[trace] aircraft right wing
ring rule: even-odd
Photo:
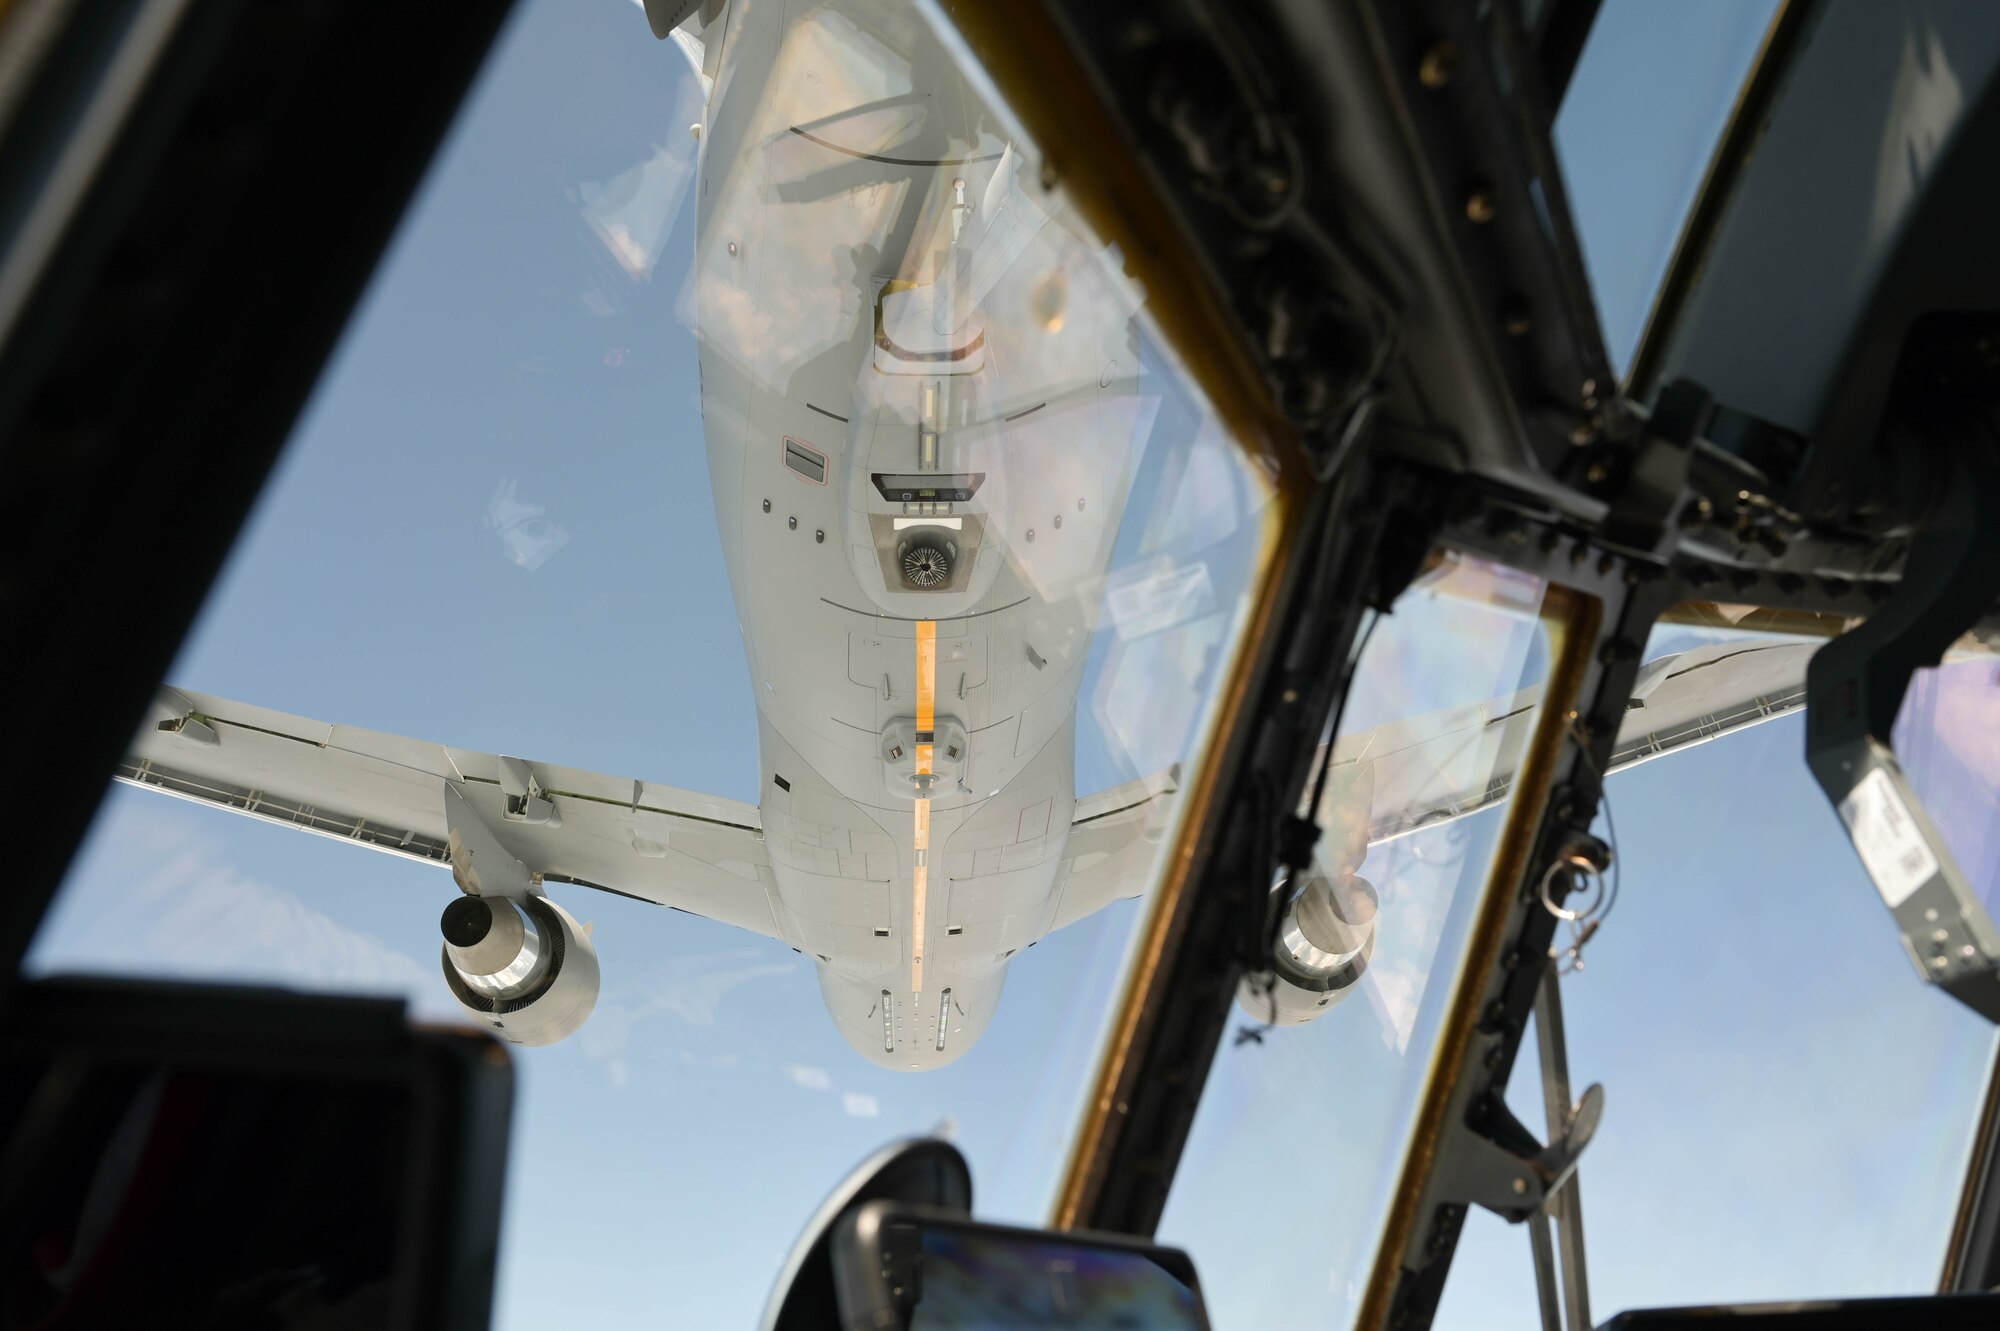
[[[1328,870],[1358,868],[1369,847],[1468,816],[1500,802],[1509,794],[1536,718],[1541,689],[1539,685],[1507,696],[1342,735],[1335,744],[1320,817],[1324,831],[1315,855]],[[1805,706],[1805,666],[1820,642],[1787,640],[1721,643],[1658,659],[1644,666],[1612,754],[1613,772],[1783,716]],[[1120,899],[1140,895],[1151,882],[1154,853],[1180,782],[1174,768],[1079,800],[1049,929],[1060,929]]]
[[[688,791],[310,720],[206,695],[163,688],[132,750],[114,774],[123,781],[270,822],[446,867],[454,867],[453,842],[497,845],[541,880],[578,884],[668,906],[788,942],[756,807]],[[475,818],[485,836],[456,820]]]
[[[1164,770],[1077,800],[1062,870],[1057,881],[1051,930],[1061,928],[1117,900],[1141,895],[1150,883],[1154,852],[1167,826],[1174,796],[1179,791],[1179,766]]]
[[[1509,794],[1535,721],[1541,686],[1507,697],[1427,715],[1340,737],[1333,749],[1334,772],[1368,770],[1372,785],[1365,839],[1370,846],[1476,813],[1503,800]],[[1658,659],[1643,667],[1614,745],[1609,770],[1614,773],[1796,711],[1805,705],[1805,669],[1819,641],[1725,642]],[[1325,816],[1344,801],[1342,784],[1330,781]]]

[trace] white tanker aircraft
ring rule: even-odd
[[[756,806],[644,782],[411,740],[166,687],[117,776],[130,783],[449,868],[459,889],[441,917],[443,979],[470,1018],[516,1044],[549,1044],[577,1030],[595,1005],[600,974],[588,931],[545,894],[548,884],[583,885],[673,907],[764,935],[813,958],[835,1027],[869,1061],[899,1069],[936,1068],[965,1054],[990,1021],[1010,958],[1037,939],[1146,887],[1178,785],[1173,769],[1079,799],[1074,787],[1075,714],[1096,615],[1146,421],[1134,300],[1118,267],[1036,179],[1036,169],[914,10],[898,0],[839,0],[805,7],[766,0],[651,5],[651,18],[691,59],[709,96],[698,134],[695,276],[703,421],[717,522],[757,704],[761,797]],[[1322,843],[1319,868],[1286,919],[1274,1020],[1311,1020],[1351,992],[1373,949],[1373,892],[1353,876],[1368,845],[1484,807],[1503,793],[1533,708],[1506,699],[1341,740],[1336,793],[1369,816]],[[1785,709],[1809,648],[1742,653],[1702,671],[1664,666],[1645,713],[1650,753]]]

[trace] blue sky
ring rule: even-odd
[[[648,279],[615,262],[587,219],[606,191],[634,187],[671,201],[699,105],[686,64],[624,0],[525,0],[171,676],[193,688],[331,720],[755,799],[753,704],[714,530],[682,284],[693,242],[691,209],[656,206]],[[1584,1172],[1598,1310],[1668,1298],[1920,1288],[1930,1279],[1991,1034],[1907,973],[1892,930],[1800,762],[1796,725],[1781,723],[1615,779],[1626,896],[1567,993],[1575,1079],[1607,1083],[1610,1111]],[[1135,912],[1125,903],[1020,955],[979,1049],[919,1079],[868,1067],[831,1030],[810,967],[780,945],[636,902],[571,892],[561,899],[594,925],[606,984],[596,1015],[575,1039],[520,1055],[497,1326],[742,1326],[753,1320],[795,1229],[849,1164],[892,1136],[946,1126],[970,1154],[984,1214],[1038,1222],[1047,1210]],[[1395,1165],[1389,1151],[1441,988],[1427,960],[1461,925],[1492,818],[1446,837],[1430,861],[1370,862],[1385,889],[1381,981],[1316,1026],[1221,1054],[1163,1233],[1195,1252],[1223,1331],[1316,1306],[1330,1326],[1367,1258],[1368,1220]],[[438,871],[121,788],[112,791],[31,963],[401,992],[425,1015],[452,1014],[435,969],[435,917],[451,886]],[[1565,120],[1560,137],[1613,352],[1622,361],[1767,5],[1711,0],[1667,26],[1651,6],[1607,3],[1604,34],[1575,85],[1599,113]],[[1545,652],[1519,621],[1466,618],[1433,601],[1408,605],[1378,636],[1363,693],[1381,713],[1502,693],[1538,673]],[[1524,1233],[1476,1216],[1446,1298],[1443,1326],[1527,1325],[1534,1316]],[[1194,431],[1168,407],[1135,491],[1139,512],[1167,513]],[[1120,757],[1087,687],[1080,787],[1108,784],[1160,755]],[[1120,562],[1144,558],[1145,524],[1127,523]]]

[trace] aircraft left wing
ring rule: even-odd
[[[672,907],[783,940],[785,936],[757,809],[746,804],[632,779],[619,778],[304,719],[239,702],[168,688],[158,694],[147,722],[114,775],[123,781],[271,822],[450,868],[453,819],[473,816],[503,851],[544,880],[578,884]]]
[[[1057,882],[1052,930],[1071,924],[1116,900],[1141,895],[1151,883],[1154,852],[1167,827],[1173,800],[1179,789],[1179,766],[1175,765],[1163,771],[1095,793],[1077,801],[1062,871]]]

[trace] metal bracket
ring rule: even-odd
[[[1564,1132],[1545,1147],[1536,1143],[1503,1103],[1489,1104],[1485,1115],[1491,1134],[1470,1128],[1458,1137],[1453,1165],[1439,1174],[1445,1200],[1479,1205],[1516,1224],[1527,1219],[1573,1176],[1581,1155],[1601,1120],[1604,1095],[1601,1085],[1592,1084],[1567,1114]],[[1502,1143],[1505,1138],[1524,1140],[1532,1149],[1518,1149]]]
[[[455,783],[443,782],[443,796],[448,834],[448,852],[454,881],[468,895],[522,899],[539,891],[540,876],[507,851]]]
[[[528,763],[518,758],[502,756],[498,759],[500,785],[504,794],[503,815],[507,820],[539,825],[560,826],[560,814],[552,798],[548,797]]]
[[[1658,544],[1686,492],[1693,449],[1713,410],[1712,397],[1698,385],[1681,379],[1665,387],[1659,395],[1645,429],[1630,449],[1630,461],[1601,527],[1606,541],[1636,550],[1651,550]]]
[[[156,726],[160,732],[176,734],[184,740],[209,745],[219,744],[219,734],[212,724],[191,712],[180,717],[160,721]]]

